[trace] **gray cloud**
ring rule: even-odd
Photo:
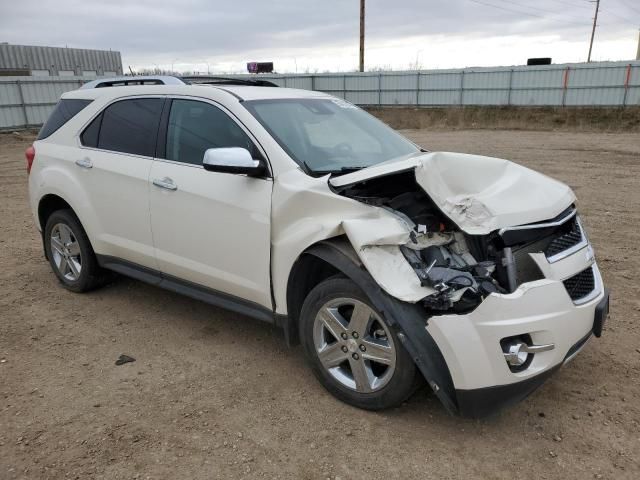
[[[254,0],[228,1],[186,0],[180,1],[144,0],[128,1],[58,0],[54,1],[30,0],[0,0],[2,4],[0,20],[1,41],[13,43],[113,49],[121,51],[125,60],[140,63],[162,62],[166,64],[175,60],[190,63],[237,57],[244,62],[249,54],[264,57],[305,55],[309,57],[328,48],[356,48],[358,35],[358,0]],[[469,0],[436,1],[432,0],[367,0],[367,37],[369,44],[378,44],[416,36],[456,35],[479,39],[484,36],[557,34],[562,40],[584,40],[589,31],[592,12],[591,4],[583,0],[543,0],[533,3],[522,0],[479,0],[482,4]],[[615,0],[604,8],[602,28],[611,34],[623,28],[631,28],[634,12]]]

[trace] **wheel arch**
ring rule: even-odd
[[[428,316],[421,304],[413,304],[401,301],[387,294],[375,281],[361,262],[347,238],[343,236],[319,242],[309,247],[299,256],[291,270],[287,286],[287,299],[288,321],[285,327],[287,339],[298,339],[298,328],[300,308],[310,290],[324,279],[336,274],[341,274],[352,280],[362,290],[395,330],[400,340],[431,387],[448,411],[456,414],[458,410],[453,382],[444,358],[435,341],[425,328]],[[313,266],[315,270],[308,270],[309,266]]]
[[[47,221],[51,214],[58,210],[69,209],[77,216],[77,214],[70,204],[64,199],[58,195],[49,193],[39,199],[37,211],[39,224],[43,233]]]
[[[91,246],[93,249],[93,242],[92,242],[86,227],[79,215],[77,211],[69,201],[56,193],[47,193],[40,198],[37,207],[37,214],[40,231],[43,243],[43,249],[47,260],[46,248],[44,248],[45,227],[48,219],[54,212],[67,209],[71,211],[87,234]]]
[[[299,343],[299,315],[304,301],[311,290],[317,285],[326,279],[334,275],[345,274],[336,265],[329,260],[313,254],[314,246],[323,244],[330,245],[334,248],[349,248],[353,251],[354,259],[357,260],[357,256],[343,236],[329,240],[325,240],[310,246],[301,253],[292,266],[289,275],[286,289],[287,323],[285,327],[287,342],[292,345]]]

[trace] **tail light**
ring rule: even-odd
[[[31,146],[30,146],[26,149],[25,154],[26,161],[27,167],[27,172],[30,173],[33,163],[35,156],[35,149],[32,144]]]

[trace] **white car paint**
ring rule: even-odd
[[[155,250],[159,270],[173,276],[266,306],[271,305],[269,269],[270,219],[272,184],[271,179],[255,179],[240,175],[206,172],[201,166],[180,164],[172,161],[154,161],[151,171],[150,179],[172,178],[178,188],[175,192],[153,187],[149,192],[151,220]]]
[[[59,195],[71,205],[81,221],[97,254],[117,257],[250,301],[283,315],[287,314],[287,286],[292,266],[306,249],[321,241],[345,235],[373,278],[388,294],[411,304],[434,292],[422,284],[399,250],[410,243],[411,226],[399,214],[336,194],[335,188],[404,170],[415,170],[416,181],[462,230],[471,234],[486,234],[501,228],[554,218],[576,200],[569,187],[536,172],[504,160],[444,152],[417,154],[334,178],[307,176],[238,99],[314,98],[329,97],[323,93],[279,88],[167,85],[77,90],[66,94],[62,98],[94,99],[93,103],[47,139],[34,144],[38,156],[29,179],[30,201],[38,225],[38,202],[47,194]],[[468,389],[508,384],[536,375],[561,363],[569,348],[589,330],[602,289],[592,301],[578,306],[572,302],[560,281],[592,264],[601,287],[600,275],[588,248],[551,265],[543,254],[532,254],[547,279],[523,284],[511,294],[491,294],[469,315],[440,315],[428,319],[427,329],[436,341],[445,358],[456,388]],[[138,158],[82,147],[77,136],[96,114],[114,100],[138,96],[186,97],[220,105],[253,138],[268,158],[273,178],[265,179],[203,171],[201,167],[145,157]],[[532,332],[535,341],[555,343],[556,349],[540,354],[526,372],[514,373],[507,368],[498,340],[523,331]],[[174,192],[154,188],[153,179],[169,177],[180,187]],[[438,245],[451,238],[417,235],[417,243]],[[89,158],[93,168],[78,167],[74,161]]]

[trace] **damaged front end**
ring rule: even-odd
[[[529,254],[554,239],[560,224],[540,229],[533,234],[502,233],[529,220],[539,220],[551,213],[560,217],[568,215],[574,196],[568,187],[538,173],[504,160],[467,155],[437,152],[426,154],[394,164],[383,165],[332,179],[331,184],[336,193],[379,208],[390,214],[377,219],[345,220],[342,226],[361,259],[372,275],[387,292],[403,301],[420,302],[433,314],[450,311],[461,313],[471,311],[491,293],[512,293],[520,283],[545,278]]]
[[[343,228],[368,270],[380,285],[392,296],[412,303],[421,302],[433,314],[450,311],[462,313],[472,310],[488,295],[495,292],[505,293],[509,292],[508,268],[502,265],[511,265],[502,258],[503,251],[489,238],[478,238],[464,233],[442,213],[425,192],[417,185],[413,171],[406,171],[394,175],[371,179],[364,182],[336,189],[337,193],[373,206],[381,207],[392,215],[377,219],[344,220]]]
[[[453,384],[458,412],[465,415],[482,416],[528,395],[553,371],[574,356],[592,335],[599,336],[608,311],[608,293],[605,289],[591,248],[574,207],[575,198],[569,187],[538,173],[504,160],[449,153],[431,153],[392,164],[382,165],[331,179],[330,184],[335,193],[375,207],[375,217],[344,220],[341,226],[361,261],[375,282],[388,294],[399,300],[424,308],[423,330],[435,341],[446,362]]]

